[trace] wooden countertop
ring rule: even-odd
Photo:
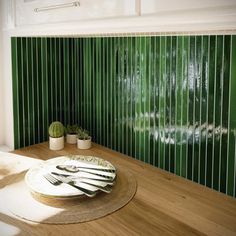
[[[15,230],[13,235],[84,235],[182,235],[236,235],[236,199],[197,184],[162,170],[96,144],[89,150],[79,150],[73,145],[66,145],[62,151],[52,151],[48,149],[48,142],[35,145],[14,151],[13,153],[39,159],[45,160],[54,157],[69,154],[77,154],[92,155],[100,157],[109,161],[115,165],[118,164],[129,170],[134,174],[138,183],[137,193],[131,202],[121,209],[112,214],[96,220],[84,223],[65,225],[55,225],[37,224],[24,221],[15,218],[0,209],[0,235],[4,235],[5,231],[5,227],[9,226],[9,232]],[[22,172],[19,168],[16,173],[12,174],[11,170],[4,169],[2,163],[7,163],[7,158],[0,158],[0,190],[7,184],[14,184],[14,178]],[[24,159],[29,162],[33,159]]]

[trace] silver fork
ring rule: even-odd
[[[112,190],[112,188],[108,185],[103,187],[103,186],[96,185],[92,183],[85,181],[81,179],[79,179],[79,182],[84,183],[97,188],[102,191],[106,193],[110,193]],[[73,181],[73,179],[72,179],[67,175],[59,174],[55,172],[51,172],[52,174],[57,176],[68,180],[68,179]]]
[[[44,175],[44,178],[53,185],[57,186],[63,183],[65,183],[73,187],[78,189],[83,192],[86,196],[90,197],[94,197],[96,194],[96,192],[92,191],[89,190],[78,186],[74,184],[74,181],[69,179],[64,178],[64,179],[61,177],[56,178],[53,176],[49,174],[45,174],[47,175]]]

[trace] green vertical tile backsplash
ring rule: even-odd
[[[75,38],[12,38],[13,97],[14,121],[14,131],[15,149],[48,140],[48,126],[52,121],[59,120],[64,124],[77,123],[91,132],[94,141],[108,147],[201,184],[235,197],[236,193],[236,107],[234,103],[236,99],[236,36],[224,35],[217,36],[170,36]]]

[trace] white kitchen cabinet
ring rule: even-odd
[[[164,14],[168,12],[189,11],[194,11],[210,9],[220,9],[225,7],[229,8],[232,6],[236,6],[236,0],[140,0],[141,2],[141,15],[156,14],[160,13]]]
[[[132,16],[136,14],[135,9],[135,0],[77,0],[79,1],[71,0],[15,0],[15,21],[16,27],[21,26],[43,24],[58,23],[74,21],[80,21],[102,19],[112,18],[117,17]],[[79,2],[81,6],[73,7],[67,7],[36,12],[35,9],[53,6],[63,4],[73,3],[74,2]]]

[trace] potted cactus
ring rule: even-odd
[[[58,121],[54,122],[52,122],[49,128],[49,148],[52,150],[60,150],[64,148],[64,127],[62,123]]]
[[[78,128],[77,133],[78,137],[77,135],[77,148],[80,149],[87,149],[91,148],[91,136],[90,136],[88,131],[84,129],[80,128]]]
[[[67,127],[65,129],[66,135],[66,139],[67,143],[72,144],[76,144],[77,140],[77,136],[78,126],[76,125],[67,125]]]

